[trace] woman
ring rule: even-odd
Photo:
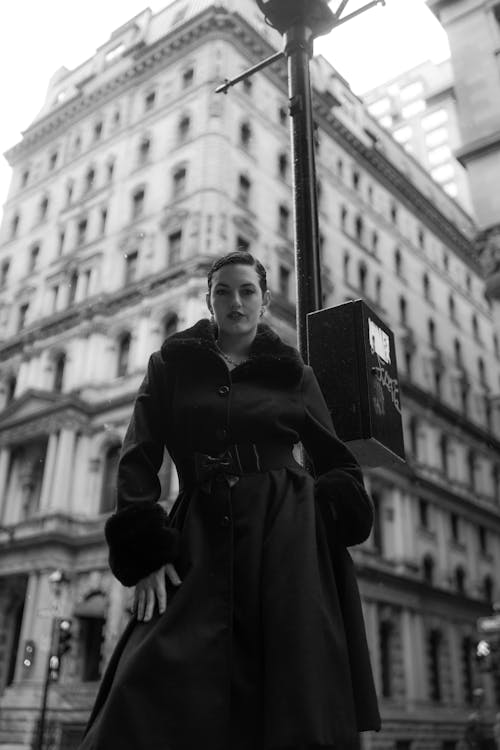
[[[112,572],[126,586],[135,585],[135,615],[116,648],[101,686],[81,750],[250,750],[356,747],[358,731],[380,728],[357,586],[346,546],[365,541],[372,525],[372,506],[355,459],[337,437],[315,376],[294,348],[285,344],[261,319],[269,300],[264,267],[248,253],[237,252],[216,260],[208,275],[207,304],[212,317],[166,339],[160,351],[151,355],[123,445],[118,472],[118,508],[105,525]],[[168,517],[157,502],[161,490],[157,475],[166,445],[179,473],[180,493]],[[316,480],[294,460],[291,448],[301,440],[314,465]]]

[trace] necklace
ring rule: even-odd
[[[241,364],[246,361],[246,358],[239,362],[234,361],[233,359],[220,348],[217,342],[215,340],[215,344],[220,354],[221,354],[225,361],[232,365],[234,367],[239,366],[237,365]]]

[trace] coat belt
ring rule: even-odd
[[[183,457],[177,464],[179,475],[180,489],[192,486],[199,486],[209,494],[212,490],[212,483],[216,480],[223,480],[230,486],[236,484],[241,476],[248,474],[259,473],[282,468],[297,468],[298,465],[292,454],[292,445],[280,443],[240,443],[230,445],[222,452],[214,455],[198,452],[194,452],[191,456]]]

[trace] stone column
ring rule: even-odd
[[[413,616],[413,626],[412,630],[413,636],[411,647],[414,655],[415,665],[415,696],[418,701],[428,701],[428,660],[425,628],[422,616],[418,611]]]
[[[51,495],[54,477],[54,471],[59,437],[58,433],[52,433],[49,437],[44,468],[44,472],[43,476],[39,507],[43,511],[47,510],[51,503]]]
[[[77,437],[75,449],[75,468],[73,486],[72,502],[69,508],[70,512],[83,515],[88,515],[92,513],[92,509],[88,507],[86,500],[88,496],[87,490],[90,447],[90,439],[88,435],[81,434]]]
[[[461,647],[459,635],[457,631],[457,626],[453,623],[448,623],[445,631],[447,635],[449,647],[449,664],[452,695],[448,697],[453,704],[459,705],[463,704],[462,693],[462,668]]]
[[[6,523],[7,484],[7,480],[10,461],[10,456],[11,452],[9,447],[2,447],[0,450],[0,524]]]
[[[421,657],[416,646],[415,640],[414,613],[406,608],[402,610],[401,620],[404,668],[406,691],[407,700],[410,706],[414,704],[416,699],[419,697],[418,690],[417,662]]]
[[[75,431],[65,427],[61,429],[58,444],[55,464],[53,489],[50,507],[55,510],[68,512],[70,507],[70,503],[71,483],[74,459],[75,443]]]

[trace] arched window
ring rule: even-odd
[[[450,294],[448,300],[448,302],[449,316],[452,321],[456,321],[456,307],[454,298],[452,294]]]
[[[350,257],[348,252],[345,252],[343,258],[343,274],[344,282],[347,283],[349,282],[349,273]]]
[[[357,240],[361,243],[363,243],[364,239],[364,225],[362,217],[358,215],[355,220],[355,235]]]
[[[402,257],[401,252],[399,248],[396,248],[394,255],[394,262],[395,272],[398,276],[402,276]]]
[[[435,324],[433,319],[429,317],[428,322],[428,329],[429,343],[431,347],[435,347],[436,343],[435,330]]]
[[[477,340],[480,338],[479,333],[479,326],[477,316],[473,313],[471,320],[471,325],[474,338]]]
[[[434,577],[435,565],[433,557],[429,554],[426,554],[423,559],[422,564],[422,569],[423,579],[427,584],[432,585],[434,584]]]
[[[64,352],[59,353],[54,361],[54,373],[53,390],[57,393],[62,392],[64,373],[66,362],[66,356]]]
[[[473,639],[469,636],[465,636],[462,638],[461,649],[461,656],[464,696],[465,701],[467,704],[471,704],[473,700],[473,688],[474,686],[472,660],[473,656]]]
[[[455,338],[454,341],[454,349],[455,363],[458,368],[461,368],[463,365],[462,353],[461,348],[461,344],[459,340]]]
[[[174,171],[172,179],[173,189],[173,194],[174,198],[184,193],[186,186],[187,174],[187,170],[185,166],[180,166]]]
[[[287,153],[283,152],[278,155],[278,173],[281,178],[286,180],[288,178],[289,168],[289,163]]]
[[[482,357],[478,357],[477,363],[478,367],[478,374],[479,380],[482,386],[486,388],[487,388],[487,383],[485,365],[484,361]]]
[[[19,229],[20,219],[20,215],[19,213],[15,213],[12,218],[10,224],[10,238],[13,239],[16,237]]]
[[[343,231],[347,231],[347,226],[348,210],[346,206],[342,204],[340,215],[341,227]]]
[[[118,345],[118,359],[117,376],[122,377],[128,373],[131,339],[130,333],[125,333],[120,337]]]
[[[430,301],[430,281],[429,277],[427,273],[424,273],[422,279],[423,290],[424,298],[428,301]]]
[[[447,436],[444,434],[442,434],[439,441],[439,450],[440,454],[441,468],[446,477],[449,472],[448,440]]]
[[[336,164],[336,168],[337,174],[341,180],[343,177],[343,169],[344,165],[343,164],[343,160],[339,157],[337,160]]]
[[[399,296],[399,319],[401,325],[407,325],[407,304],[405,296]]]
[[[39,210],[39,219],[40,221],[44,221],[46,219],[48,211],[49,204],[49,200],[48,196],[43,196],[41,200],[40,199]]]
[[[78,620],[78,651],[81,656],[81,681],[86,682],[97,682],[101,677],[102,651],[102,644],[104,635],[105,617],[105,595],[101,592],[93,592],[75,608],[74,615]]]
[[[6,405],[8,405],[14,398],[17,383],[17,379],[15,375],[9,375],[6,386]]]
[[[108,447],[104,456],[103,477],[100,504],[100,513],[106,513],[111,512],[116,508],[117,494],[117,490],[116,486],[118,465],[121,447],[119,443],[114,443]]]
[[[468,478],[468,482],[470,489],[474,492],[476,489],[476,456],[473,450],[469,450],[467,453],[467,462]]]

